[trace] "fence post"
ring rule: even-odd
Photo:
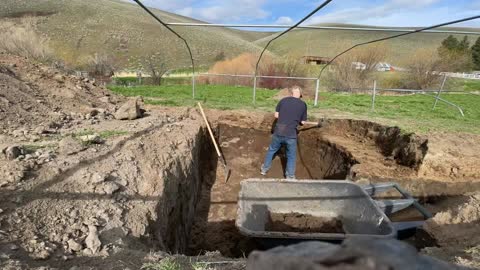
[[[317,77],[316,82],[316,86],[315,95],[314,106],[316,107],[318,104],[319,87],[319,80]]]
[[[195,98],[195,73],[192,73],[192,96],[194,100]]]
[[[440,95],[442,90],[443,90],[447,77],[445,73],[443,81],[439,90],[435,98],[434,104],[432,108],[432,110],[434,110],[438,102],[438,99]]]
[[[253,105],[255,105],[256,99],[256,88],[257,82],[256,84],[257,78],[255,74],[254,78],[253,87]]]
[[[371,111],[374,111],[375,109],[375,105],[376,91],[377,83],[375,79],[374,82],[374,83],[372,91],[372,98]]]

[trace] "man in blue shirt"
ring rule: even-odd
[[[300,87],[296,86],[289,89],[290,96],[282,99],[276,106],[275,118],[277,118],[277,122],[272,136],[272,140],[267,152],[264,162],[261,168],[261,174],[265,176],[271,166],[274,155],[280,149],[282,145],[286,145],[286,150],[287,162],[285,175],[287,179],[295,179],[296,156],[297,140],[297,125],[303,125],[307,119],[307,107],[305,102],[301,100],[302,95],[302,91]]]

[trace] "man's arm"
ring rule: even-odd
[[[277,105],[275,110],[275,114],[274,115],[277,120],[279,117],[279,112],[281,107],[282,101],[283,100],[280,100]]]
[[[303,113],[302,114],[301,121],[301,125],[304,125],[306,123],[307,117],[307,107],[305,103],[305,108]]]

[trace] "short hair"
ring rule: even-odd
[[[293,95],[293,90],[298,89],[299,93],[300,93],[300,97],[304,96],[303,95],[302,92],[302,88],[300,86],[296,85],[293,86],[288,89],[290,95]]]

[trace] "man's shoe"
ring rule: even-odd
[[[266,172],[262,170],[261,170],[260,174],[264,176],[266,176],[267,172]]]
[[[295,176],[287,176],[286,179],[289,180],[296,180]]]

